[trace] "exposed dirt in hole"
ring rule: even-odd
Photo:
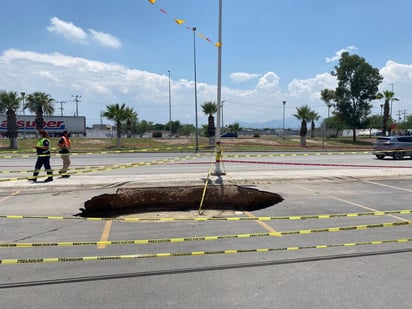
[[[84,207],[80,215],[85,216],[113,216],[124,214],[150,212],[199,210],[204,186],[179,186],[181,187],[137,188],[122,188],[117,190],[115,194],[103,194],[92,198],[84,203]],[[209,185],[206,190],[202,210],[216,210],[251,211],[266,208],[274,205],[284,200],[278,194],[251,188],[243,187],[235,185]]]

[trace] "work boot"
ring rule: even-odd
[[[53,181],[53,178],[49,177],[43,181],[45,182],[49,182]]]

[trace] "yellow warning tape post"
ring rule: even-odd
[[[321,249],[341,247],[347,247],[369,245],[379,245],[393,243],[404,243],[412,241],[412,238],[405,238],[401,239],[384,240],[374,241],[369,241],[338,244],[329,244],[306,246],[285,247],[271,248],[245,249],[231,249],[227,250],[205,251],[182,252],[172,253],[135,254],[111,256],[97,256],[75,257],[64,257],[42,258],[7,259],[0,259],[0,264],[4,265],[38,263],[54,263],[69,262],[92,261],[122,260],[131,259],[143,259],[154,258],[173,257],[198,256],[232,254],[249,253],[264,253],[276,251],[290,251],[310,249]]]
[[[394,222],[373,224],[353,226],[337,227],[300,230],[286,231],[280,232],[258,233],[227,235],[196,236],[175,238],[153,239],[129,240],[105,241],[75,242],[24,243],[0,243],[0,248],[22,248],[45,247],[57,247],[103,245],[140,245],[166,243],[176,243],[194,241],[211,241],[229,239],[239,239],[263,237],[268,237],[292,235],[304,235],[316,233],[333,232],[370,229],[375,228],[384,228],[411,225],[412,221],[407,221],[405,222]]]

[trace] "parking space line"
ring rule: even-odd
[[[410,189],[408,189],[400,187],[384,184],[376,182],[364,180],[363,182],[372,184],[381,186],[390,188],[394,189],[408,192],[412,192],[412,190]]]
[[[13,197],[21,192],[22,191],[15,191],[15,192],[11,194],[0,199],[0,203],[5,201]]]
[[[110,229],[111,231],[112,221],[110,221],[112,220],[106,221],[100,240],[101,241],[107,241],[109,239]],[[106,247],[106,245],[104,244],[99,244],[98,246],[97,244],[97,249],[105,249]]]
[[[331,198],[354,206],[374,212],[378,212],[379,210],[357,203],[344,199],[335,196],[329,195],[325,195],[325,197]],[[393,215],[388,214],[388,216],[389,216],[398,220],[406,222],[407,220],[403,218]],[[312,190],[300,185],[296,185],[299,187],[309,192],[315,193],[317,193]]]
[[[262,221],[256,221],[256,223],[260,225],[262,227],[267,231],[271,233],[277,233],[277,231],[264,222]],[[249,217],[250,217],[254,218],[255,216],[249,212],[245,211],[244,213]],[[275,236],[277,237],[282,237],[282,235],[280,234],[278,235]]]

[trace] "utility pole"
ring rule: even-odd
[[[404,110],[403,113],[403,117],[405,123],[406,120],[407,110]]]
[[[81,96],[82,95],[72,95],[73,98],[74,96],[74,100],[76,104],[76,112],[75,116],[78,117],[78,104],[80,100]]]
[[[61,116],[63,116],[63,104],[67,103],[65,102],[67,101],[58,101],[55,103],[60,103],[60,106]]]

